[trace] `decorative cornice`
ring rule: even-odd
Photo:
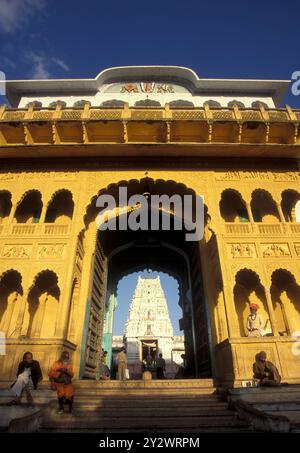
[[[168,104],[163,108],[129,108],[128,103],[122,108],[104,108],[92,107],[87,103],[80,108],[64,108],[59,104],[54,108],[35,108],[31,106],[27,109],[11,109],[3,107],[0,110],[0,157],[69,156],[73,154],[67,148],[81,145],[74,155],[130,155],[132,147],[141,148],[132,155],[148,155],[172,155],[176,147],[185,147],[185,155],[202,155],[247,157],[251,156],[300,158],[300,141],[299,132],[300,110],[293,110],[288,106],[284,109],[265,109],[262,104],[259,109],[239,108],[236,104],[231,108],[212,108],[206,105],[202,108],[171,108]],[[18,155],[18,148],[29,148],[28,153],[23,150]],[[183,151],[176,151],[174,155],[180,155]],[[58,149],[53,153],[54,147]],[[98,146],[91,150],[94,145]],[[38,147],[38,151],[33,150]]]

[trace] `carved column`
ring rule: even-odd
[[[58,311],[57,320],[54,337],[58,338],[67,339],[70,311],[73,283],[75,262],[76,258],[77,246],[77,236],[69,245],[72,251],[70,255],[69,265],[65,280],[66,284],[64,286],[64,292],[62,293],[60,298]]]
[[[4,319],[1,326],[1,330],[5,332],[8,337],[8,335],[12,317],[15,303],[17,302],[18,298],[18,293],[15,291],[8,296],[8,302],[6,311],[4,315]]]
[[[266,298],[268,309],[270,320],[272,331],[274,336],[278,336],[279,335],[276,321],[274,311],[273,305],[270,292],[266,287],[267,286],[264,286],[264,290]]]
[[[26,308],[28,301],[28,292],[25,292],[22,297],[20,308],[16,325],[15,334],[16,337],[18,337],[22,335],[22,330],[25,313]]]
[[[11,224],[13,221],[16,211],[16,210],[18,206],[19,205],[16,204],[12,205],[12,206],[8,219],[8,224]]]
[[[39,299],[39,303],[37,317],[34,324],[34,330],[32,333],[31,337],[34,338],[40,338],[44,318],[45,314],[46,304],[48,300],[48,293],[45,293],[41,295]]]
[[[40,218],[40,223],[44,223],[45,221],[47,211],[48,207],[48,205],[47,204],[43,204],[43,206]]]

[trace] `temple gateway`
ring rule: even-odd
[[[141,377],[143,369],[155,370],[156,360],[161,352],[166,362],[166,377],[173,378],[176,374],[178,368],[184,361],[181,356],[185,353],[184,342],[184,336],[173,336],[173,326],[170,319],[166,298],[159,277],[153,278],[150,273],[149,276],[143,277],[139,276],[133,297],[132,298],[125,330],[123,337],[114,336],[112,345],[106,345],[108,350],[112,349],[115,353],[123,347],[126,349],[128,358],[128,366],[131,377]]]
[[[70,351],[77,380],[96,378],[102,348],[112,344],[114,309],[117,304],[117,284],[124,276],[149,268],[154,271],[163,271],[176,279],[179,286],[179,302],[182,312],[180,323],[188,368],[195,378],[212,378],[217,385],[238,387],[252,379],[256,354],[265,351],[269,360],[276,365],[284,382],[300,383],[299,333],[300,329],[300,175],[299,166],[300,144],[300,111],[287,106],[279,107],[290,81],[204,79],[189,68],[170,66],[115,67],[102,71],[96,78],[64,80],[16,80],[7,82],[7,98],[10,104],[0,108],[0,329],[6,335],[6,355],[0,356],[1,381],[13,381],[18,363],[24,352],[30,350],[41,364],[46,379],[49,367],[64,349]],[[175,228],[176,214],[171,206],[168,211],[173,220],[168,231],[161,228],[147,231],[124,229],[98,230],[96,219],[99,209],[96,204],[99,195],[110,195],[117,199],[120,187],[126,186],[129,195],[201,196],[204,201],[205,215],[204,235],[200,241],[186,241],[185,232]],[[141,357],[147,348],[159,348],[160,336],[153,330],[151,309],[138,312],[133,301],[126,330],[129,358]],[[165,355],[171,354],[171,328],[165,305],[161,298],[161,317],[166,343]],[[113,213],[117,223],[134,208],[129,205]]]

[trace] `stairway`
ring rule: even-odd
[[[136,432],[160,433],[239,432],[245,432],[248,428],[246,423],[238,419],[236,413],[229,410],[226,403],[217,395],[211,380],[205,379],[192,380],[134,381],[119,382],[115,381],[102,382],[82,381],[76,383],[76,392],[73,415],[57,415],[57,401],[51,401],[43,412],[41,431],[48,432],[82,432],[115,433]]]

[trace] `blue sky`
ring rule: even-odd
[[[144,2],[134,0],[126,2],[118,0],[112,2],[97,0],[0,0],[0,70],[4,71],[8,79],[94,77],[104,68],[123,65],[169,64],[191,67],[201,76],[216,78],[255,78],[290,79],[292,73],[300,69],[299,46],[299,28],[300,2],[295,0],[248,0],[226,1],[188,0],[184,2],[171,0]],[[290,93],[285,100],[294,107],[300,107],[300,96],[296,97]]]

